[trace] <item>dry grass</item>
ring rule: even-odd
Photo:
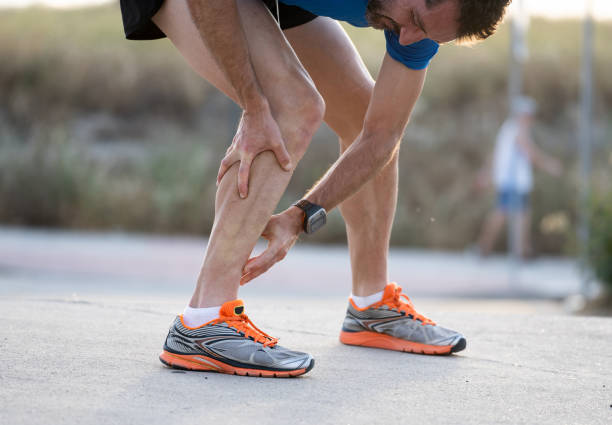
[[[117,228],[145,231],[207,233],[212,223],[215,170],[235,127],[238,110],[201,80],[186,66],[167,40],[152,42],[126,42],[123,36],[117,5],[58,12],[40,8],[0,12],[0,206],[0,222],[28,225],[91,228]],[[473,243],[484,215],[492,203],[492,197],[477,193],[473,186],[475,175],[492,148],[493,139],[506,114],[507,32],[504,26],[498,35],[474,47],[443,46],[431,67],[425,90],[407,130],[401,153],[401,186],[393,244],[459,249]],[[575,139],[579,77],[580,28],[578,22],[534,22],[529,40],[532,53],[526,68],[526,90],[541,104],[536,136],[538,144],[563,159],[567,172],[560,180],[538,175],[534,197],[534,230],[539,251],[561,253],[570,248],[575,220],[577,168]],[[594,180],[599,191],[610,191],[612,122],[612,82],[605,72],[612,67],[612,55],[605,41],[612,38],[612,24],[597,25],[596,147]],[[317,135],[295,175],[280,207],[287,205],[315,181],[337,156],[336,138],[326,129]],[[374,30],[348,29],[374,75],[384,51],[383,37]],[[345,239],[341,220],[337,213],[316,241],[336,242]],[[564,227],[545,224],[557,222],[564,216]]]

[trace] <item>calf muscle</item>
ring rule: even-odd
[[[238,164],[231,166],[220,181],[217,192],[215,208],[215,220],[196,289],[190,303],[192,307],[215,306],[236,298],[243,267],[286,187],[292,173],[282,170],[271,152],[264,152],[255,157],[251,169],[249,197],[241,199],[236,188]],[[247,41],[246,46],[251,55],[252,66],[263,94],[269,103],[271,112],[277,122],[288,151],[294,164],[301,158],[314,132],[321,123],[324,112],[324,104],[308,75],[301,65],[267,10],[259,0],[242,0],[237,3],[242,25]],[[223,71],[200,36],[187,8],[178,1],[169,1],[171,8],[166,13],[175,14],[172,20],[159,16],[156,21],[198,73],[235,99],[239,97],[228,83],[231,79]],[[290,100],[286,93],[292,93],[300,102]]]

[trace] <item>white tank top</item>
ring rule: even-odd
[[[532,171],[530,162],[518,143],[519,127],[518,122],[514,119],[510,117],[502,126],[498,134],[496,141],[496,145],[494,154],[493,169],[494,182],[497,189],[502,190],[514,191],[520,193],[527,193],[531,191],[533,182]]]

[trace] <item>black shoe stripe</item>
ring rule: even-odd
[[[250,364],[246,364],[230,359],[224,357],[220,358],[215,358],[203,352],[192,352],[186,353],[178,352],[172,349],[165,344],[164,345],[163,349],[168,352],[173,354],[182,355],[195,355],[204,357],[216,360],[235,367],[246,369],[256,369],[269,371],[288,372],[301,369],[304,367],[300,367],[296,369],[290,368],[287,369],[279,368],[268,367],[260,365]]]

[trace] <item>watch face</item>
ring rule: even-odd
[[[306,233],[310,234],[315,232],[326,224],[326,214],[325,210],[321,208],[308,218],[306,229]]]

